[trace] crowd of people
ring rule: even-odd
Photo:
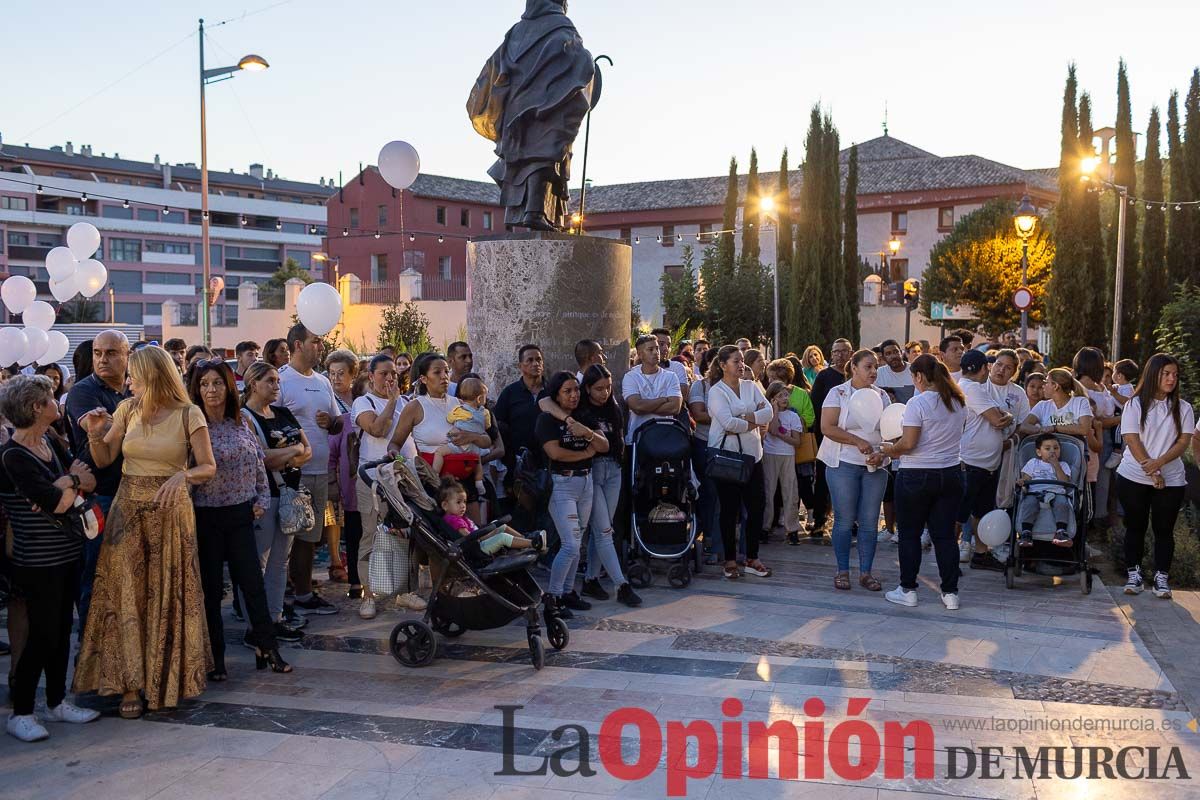
[[[1095,347],[1081,350],[1070,365],[1053,367],[1013,334],[975,345],[972,333],[957,330],[936,343],[887,341],[858,350],[847,340],[772,359],[745,338],[729,344],[673,339],[665,328],[637,337],[618,387],[601,343],[586,338],[575,346],[576,371],[547,373],[541,347],[529,343],[514,354],[520,377],[505,387],[488,387],[476,371],[469,343],[414,355],[385,348],[367,360],[345,349],[324,353],[321,338],[297,323],[283,339],[237,344],[232,363],[200,344],[131,342],[118,330],[105,331],[76,350],[71,371],[52,363],[29,374],[6,370],[0,389],[0,486],[11,647],[9,734],[26,742],[48,737],[44,722],[89,722],[97,714],[66,699],[72,636],[77,636],[72,691],[119,696],[122,718],[173,706],[228,678],[222,610],[227,594],[260,670],[291,672],[278,643],[301,641],[309,616],[338,614],[341,606],[320,593],[336,584],[366,620],[386,610],[425,611],[417,570],[388,596],[370,584],[371,555],[387,530],[375,492],[359,470],[391,457],[425,461],[444,481],[436,496],[449,530],[463,536],[502,513],[514,514],[514,524],[483,541],[488,554],[519,547],[546,551],[545,613],[565,617],[611,599],[631,607],[642,602],[624,574],[630,446],[639,427],[656,418],[679,420],[691,433],[696,523],[707,560],[728,580],[771,577],[762,544],[832,543],[835,591],[852,591],[851,550],[857,551],[859,588],[883,592],[872,566],[879,546],[896,545],[901,579],[884,597],[899,606],[915,607],[922,553],[934,551],[944,607],[958,609],[961,567],[1002,571],[1004,559],[972,532],[999,501],[1002,464],[1022,436],[1037,436],[1037,456],[1021,466],[1021,481],[1072,479],[1058,451],[1059,436],[1076,437],[1086,449],[1087,484],[1097,526],[1125,526],[1126,593],[1141,593],[1145,532],[1154,529],[1152,592],[1168,598],[1174,529],[1186,485],[1182,458],[1197,427],[1192,407],[1180,395],[1179,362],[1167,354],[1109,365]],[[863,426],[853,410],[864,390],[883,407],[903,402],[902,435],[886,441],[879,427]],[[1069,548],[1073,535],[1058,497],[1039,496],[1039,503],[1018,509],[1019,546],[1042,503],[1062,522],[1051,544]],[[544,507],[523,507],[515,481],[532,463],[550,473]],[[720,454],[736,454],[746,468],[736,481],[711,466]],[[35,691],[44,676],[47,712],[34,715]],[[328,583],[314,578],[314,564],[328,550]]]

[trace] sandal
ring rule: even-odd
[[[124,719],[133,720],[141,718],[144,712],[144,707],[141,699],[136,700],[122,701],[119,707],[119,716]]]
[[[724,569],[724,578],[731,580],[739,579],[740,575],[738,568],[735,566],[726,566]]]
[[[850,590],[851,586],[849,574],[848,572],[840,572],[836,574],[834,581],[835,588],[839,590]]]
[[[337,565],[329,567],[329,580],[335,582],[348,582],[348,573],[345,567],[341,565]]]
[[[862,587],[870,591],[881,591],[881,584],[871,573],[864,573],[860,575],[859,582]]]
[[[770,569],[763,564],[758,560],[747,561],[744,568],[747,573],[758,577],[770,577],[772,573]]]

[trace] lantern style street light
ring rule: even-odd
[[[1017,235],[1022,240],[1021,283],[1021,288],[1028,290],[1027,286],[1028,260],[1028,243],[1034,232],[1039,218],[1037,209],[1032,202],[1030,197],[1027,193],[1022,199],[1014,215],[1014,223]],[[1021,346],[1025,346],[1028,340],[1028,308],[1021,310]]]

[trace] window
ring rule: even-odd
[[[892,233],[899,234],[907,232],[907,212],[903,211],[892,212],[892,219],[891,223]]]
[[[947,231],[953,229],[955,222],[954,207],[943,207],[938,209],[938,225],[939,231]]]
[[[303,223],[295,222],[285,222],[280,223],[282,224],[282,232],[290,234],[298,234],[303,235],[308,234],[308,226]]]
[[[388,258],[386,253],[381,254],[373,254],[371,257],[371,277],[373,282],[378,283],[386,283],[388,278]]]
[[[699,241],[705,244],[709,244],[714,241],[714,237],[712,233],[713,227],[712,223],[702,223],[700,226],[700,232]]]
[[[155,222],[159,221],[159,213],[157,209],[152,209],[140,208],[136,210],[136,218],[140,221]]]
[[[493,215],[491,211],[482,212],[482,225],[484,230],[493,230]]]
[[[162,304],[157,302],[144,303],[144,316],[156,316],[160,317],[162,313]]]
[[[162,214],[162,222],[166,223],[181,224],[185,224],[184,212],[180,211],[164,211]]]
[[[39,233],[36,236],[36,245],[39,247],[55,247],[64,245],[64,238],[62,234]]]
[[[144,280],[148,284],[175,286],[187,286],[192,284],[193,280],[191,275],[187,273],[151,272],[146,272]]]
[[[108,275],[110,284],[116,292],[125,293],[141,293],[143,284],[143,276],[141,272],[124,270],[109,270]]]
[[[114,321],[118,323],[131,324],[142,324],[143,321],[142,316],[143,311],[141,303],[121,302],[117,302],[113,304],[113,309],[115,317]]]
[[[191,243],[180,242],[146,241],[145,246],[145,250],[149,252],[158,253],[181,254],[191,254]]]
[[[236,327],[238,321],[237,306],[233,304],[217,304],[211,310],[212,322],[215,327]]]
[[[436,222],[440,225],[447,225],[447,208],[443,206],[438,206],[436,209]]]
[[[675,231],[674,226],[667,225],[662,227],[661,243],[663,247],[673,247],[675,243]]]
[[[665,265],[663,268],[664,275],[668,277],[671,280],[678,280],[682,278],[684,274],[684,270],[683,265]]]
[[[196,304],[179,305],[179,324],[183,326],[193,326],[198,325],[198,310]]]
[[[469,227],[471,223],[471,210],[465,208],[460,210],[460,227]]]
[[[441,256],[438,261],[439,267],[439,277],[444,280],[450,280],[452,273],[452,260],[450,256]]]
[[[619,238],[628,244],[632,243],[632,228],[621,228],[619,234]]]
[[[128,208],[116,205],[104,205],[102,208],[102,216],[106,218],[121,219],[133,219],[134,213],[132,208]]]
[[[63,213],[64,213],[70,216],[84,216],[84,210],[82,205],[74,203],[68,203],[63,205]]]
[[[908,273],[909,263],[908,259],[900,259],[892,258],[889,262],[890,282],[902,282],[908,279],[909,275]]]
[[[131,239],[110,238],[108,241],[109,247],[108,257],[110,261],[141,262],[142,244],[141,240]]]
[[[380,228],[386,228],[388,225],[388,205],[379,205],[377,211],[377,223]]]
[[[4,248],[5,238],[3,235],[3,231],[0,231],[0,254],[4,253]]]
[[[419,271],[423,271],[425,264],[425,252],[418,250],[405,250],[403,254],[403,266],[405,271],[412,269]]]
[[[312,266],[311,259],[312,253],[309,251],[287,250],[286,255],[287,259],[292,259],[296,261],[302,269],[311,270]]]
[[[210,244],[210,265],[219,266],[223,265],[223,246],[218,244]]]
[[[10,246],[29,246],[29,233],[9,232],[7,235],[7,241]]]
[[[359,228],[359,208],[351,208],[349,215],[350,228],[355,229]]]
[[[271,248],[241,247],[241,257],[245,259],[272,261],[279,261],[279,249]]]
[[[4,196],[0,198],[0,209],[20,211],[24,211],[28,210],[28,199],[15,197]]]

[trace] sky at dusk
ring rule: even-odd
[[[763,170],[774,168],[785,145],[799,163],[810,107],[818,102],[832,114],[844,144],[880,136],[886,102],[891,135],[939,155],[975,154],[1023,168],[1057,166],[1062,90],[1068,62],[1077,62],[1081,85],[1093,94],[1097,127],[1113,123],[1118,58],[1129,62],[1135,130],[1144,130],[1152,104],[1165,108],[1170,89],[1185,91],[1191,71],[1199,62],[1200,2],[1070,3],[1061,2],[927,3],[670,0],[571,0],[569,11],[590,52],[611,56],[602,101],[593,114],[589,175],[597,184],[721,174],[734,154],[744,167],[751,147],[757,146]],[[177,163],[199,160],[196,18],[228,23],[208,30],[208,66],[224,66],[250,51],[266,57],[272,69],[211,86],[208,93],[210,169],[244,171],[256,161],[293,180],[348,179],[390,139],[408,140],[421,152],[424,172],[483,180],[492,161],[491,144],[471,130],[464,104],[480,69],[524,8],[524,0],[392,0],[189,2],[173,0],[63,0],[54,4],[0,4],[5,56],[0,82],[0,133],[8,144],[91,144],[96,153]],[[580,136],[573,185],[579,180]]]

